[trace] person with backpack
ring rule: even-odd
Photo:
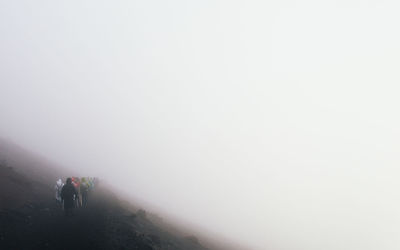
[[[80,189],[80,179],[77,177],[72,177],[72,183],[74,186],[78,194],[77,195],[75,198],[75,207],[79,208],[79,206],[80,208],[82,204]]]
[[[78,196],[78,192],[77,191],[72,183],[72,179],[71,178],[67,178],[66,183],[62,188],[61,193],[61,198],[64,203],[64,207],[65,215],[67,216],[71,216],[73,211],[74,205],[74,198]]]

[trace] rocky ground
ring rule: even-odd
[[[62,209],[55,202],[50,192],[34,193],[41,188],[34,188],[29,179],[15,172],[12,168],[0,166],[0,181],[7,184],[15,190],[6,198],[1,199],[2,208],[0,212],[0,249],[122,249],[141,249],[146,250],[155,249],[206,249],[194,238],[176,236],[159,228],[150,221],[143,212],[136,213],[125,209],[120,206],[118,198],[105,188],[98,187],[91,194],[87,208],[76,209],[73,217],[65,217]],[[7,208],[7,203],[13,204],[14,208]],[[20,202],[21,195],[27,202]],[[3,198],[6,189],[2,188]],[[20,189],[16,188],[21,185]]]
[[[170,249],[178,250],[183,249],[194,250],[207,249],[197,237],[181,234],[179,235],[156,224],[149,217],[144,210],[127,209],[126,202],[121,202],[115,194],[108,188],[100,183],[90,195],[88,206],[84,208],[76,209],[73,217],[65,217],[62,208],[57,205],[54,198],[54,187],[56,179],[61,176],[66,177],[65,172],[42,159],[14,145],[0,140],[0,249],[8,250],[49,249],[55,250],[60,249],[70,250],[85,249],[141,249],[145,250]]]

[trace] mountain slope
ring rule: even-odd
[[[200,244],[196,237],[183,237],[169,232],[151,222],[144,212],[131,211],[123,206],[115,194],[106,187],[100,183],[89,198],[88,208],[76,209],[74,217],[65,217],[61,208],[55,203],[54,194],[54,186],[56,177],[65,176],[65,171],[52,167],[49,163],[14,145],[0,140],[0,249],[155,249],[208,249]]]

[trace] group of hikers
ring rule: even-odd
[[[67,177],[65,185],[61,178],[56,182],[55,189],[55,196],[57,204],[61,207],[63,207],[66,216],[72,215],[73,209],[76,208],[86,207],[88,202],[89,193],[97,186],[98,182],[98,178],[88,177],[81,177],[83,178],[75,177]]]

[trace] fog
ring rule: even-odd
[[[44,1],[0,1],[0,135],[81,174],[101,177],[130,195],[157,208],[162,212],[218,237],[223,237],[253,249],[343,249],[384,250],[400,248],[399,154],[400,144],[399,92],[400,24],[398,1],[205,1]]]

